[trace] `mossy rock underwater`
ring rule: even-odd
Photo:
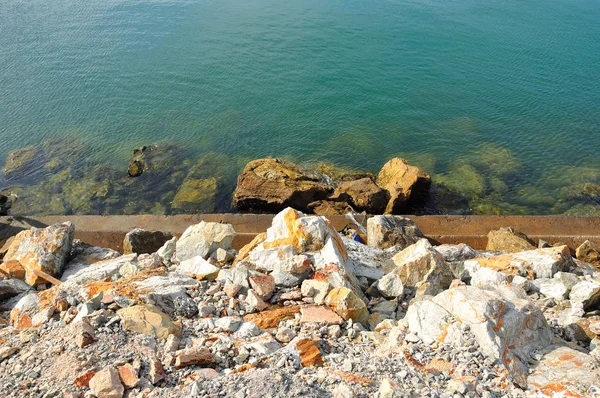
[[[217,191],[217,179],[214,177],[204,179],[186,179],[177,192],[171,206],[173,210],[175,210],[186,213],[211,213],[215,211],[215,199]]]
[[[432,176],[433,182],[439,185],[441,185],[468,198],[479,197],[483,197],[487,188],[486,179],[471,165],[463,160],[457,160],[452,164],[448,173],[444,174],[437,174]]]

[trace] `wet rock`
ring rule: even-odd
[[[308,211],[315,214],[324,216],[329,215],[341,215],[349,213],[354,213],[355,211],[348,203],[328,200],[320,200],[308,204]]]
[[[431,185],[431,178],[426,172],[417,167],[409,165],[406,160],[399,158],[393,158],[384,165],[380,171],[377,178],[377,185],[386,190],[390,193],[390,199],[385,210],[385,214],[400,214],[408,212],[412,208],[422,206],[429,193],[429,189]]]
[[[365,211],[371,214],[380,214],[385,210],[389,200],[389,192],[376,185],[371,178],[363,178],[361,179],[344,182],[337,187],[329,200],[338,201],[349,203],[356,211]]]
[[[116,314],[121,318],[122,326],[126,329],[135,332],[162,339],[166,339],[171,334],[179,335],[181,332],[181,328],[172,322],[169,317],[155,306],[143,304],[121,309]]]
[[[395,246],[403,249],[415,243],[424,236],[412,220],[401,216],[378,215],[367,219],[367,227],[368,245],[376,248],[385,249]]]
[[[600,254],[597,250],[592,247],[590,242],[587,240],[579,246],[576,250],[576,258],[580,261],[600,267]]]
[[[70,252],[74,234],[74,225],[69,222],[61,224],[56,224],[43,229],[34,228],[20,232],[16,236],[4,257],[4,262],[17,261],[22,265],[26,272],[25,282],[32,286],[48,282],[34,273],[37,269],[56,277],[60,275],[65,265]]]
[[[510,252],[519,252],[527,250],[532,250],[536,248],[533,242],[524,234],[514,230],[515,229],[508,227],[510,228],[502,228],[488,233],[488,241],[486,250],[494,251],[494,250]]]
[[[434,181],[437,185],[436,194],[440,194],[444,195],[446,200],[451,199],[456,204],[461,201],[461,196],[470,199],[484,196],[487,186],[485,179],[476,168],[461,159],[451,164],[448,174],[434,176]],[[442,186],[446,190],[441,190]]]
[[[5,179],[11,181],[9,180],[23,179],[34,173],[35,173],[37,164],[40,159],[40,155],[37,148],[33,146],[26,147],[14,150],[8,153],[3,170]]]
[[[168,232],[156,231],[149,231],[137,228],[126,234],[123,243],[123,248],[124,254],[129,254],[133,253],[142,254],[148,254],[153,253],[160,249],[167,241],[173,238],[172,234]]]
[[[320,182],[320,176],[309,172],[292,163],[286,162],[280,159],[266,158],[252,161],[247,164],[238,179],[238,183],[233,196],[233,205],[240,210],[269,211],[273,212],[282,210],[287,207],[293,207],[303,211],[308,211],[308,204],[316,201],[325,199],[331,190],[328,186]]]
[[[368,319],[369,314],[365,302],[350,289],[343,287],[338,287],[331,290],[325,299],[325,304],[339,315],[345,320],[351,319],[356,322],[366,324]]]
[[[391,271],[398,275],[405,287],[418,288],[427,283],[426,294],[435,294],[444,289],[448,288],[453,279],[453,276],[448,263],[444,259],[440,253],[436,251],[426,239],[421,240],[403,250],[394,257],[395,268]]]
[[[179,188],[171,204],[173,210],[184,213],[199,214],[214,213],[216,208],[217,182],[217,177],[202,179],[186,179]]]
[[[206,259],[212,253],[219,248],[225,249],[229,249],[235,236],[235,232],[233,228],[230,224],[224,224],[202,221],[201,223],[188,227],[184,232],[181,237],[176,243],[177,260],[182,261],[198,256],[200,256]]]
[[[132,156],[128,164],[128,175],[131,177],[136,177],[142,174],[144,170],[144,151],[147,150],[145,146],[135,149],[134,148]]]
[[[124,393],[124,389],[121,383],[118,370],[112,366],[107,366],[93,376],[89,382],[89,386],[92,393],[99,398],[121,398]]]
[[[8,214],[9,211],[14,203],[18,198],[17,194],[12,193],[10,194],[0,194],[0,216],[4,216]]]

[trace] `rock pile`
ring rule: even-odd
[[[254,397],[273,396],[341,397],[468,396],[594,396],[600,394],[600,273],[596,266],[572,257],[567,246],[536,248],[527,237],[509,229],[489,233],[493,250],[477,251],[463,244],[433,246],[410,220],[397,216],[379,216],[369,219],[367,245],[340,235],[326,218],[285,208],[274,218],[271,227],[238,252],[230,247],[236,234],[231,225],[204,222],[189,227],[179,239],[157,232],[135,230],[128,235],[130,255],[95,247],[73,239],[74,226],[68,223],[22,232],[11,240],[0,268],[0,386],[3,396],[20,397]],[[593,249],[588,243],[579,251],[592,259]]]

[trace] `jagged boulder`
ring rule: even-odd
[[[154,231],[148,231],[140,228],[136,228],[126,234],[123,243],[123,250],[124,254],[129,254],[133,253],[142,254],[148,254],[153,253],[160,249],[167,241],[173,238],[173,236],[170,232]]]
[[[233,206],[240,210],[251,211],[279,211],[289,206],[308,212],[308,204],[320,200],[324,200],[331,191],[330,187],[322,183],[318,174],[312,173],[292,163],[274,158],[265,158],[252,161],[247,164],[238,179],[238,183],[233,196]]]
[[[176,243],[176,256],[179,261],[184,261],[193,257],[200,256],[206,259],[211,254],[219,248],[225,249],[229,249],[236,234],[231,224],[225,224],[203,221],[198,224],[192,225],[185,230],[181,237]]]
[[[339,201],[349,203],[356,211],[365,211],[371,214],[378,214],[383,213],[389,200],[389,193],[375,184],[371,178],[363,178],[361,179],[344,182],[337,187],[330,199],[334,201]]]
[[[597,250],[592,247],[590,242],[587,240],[581,244],[576,250],[576,258],[580,261],[599,267],[600,267],[600,254]]]
[[[524,234],[514,230],[515,229],[508,227],[510,228],[501,228],[498,230],[490,231],[488,234],[488,241],[486,249],[491,251],[495,250],[499,251],[514,252],[519,252],[527,250],[532,250],[536,248],[535,244]]]
[[[390,198],[385,209],[385,214],[405,214],[410,211],[413,207],[421,207],[424,203],[429,193],[429,189],[431,185],[431,178],[425,171],[417,167],[411,165],[405,160],[401,158],[393,158],[384,165],[377,176],[377,185],[389,192]]]
[[[425,340],[451,343],[459,345],[463,343],[460,324],[468,325],[480,346],[483,354],[495,361],[502,362],[515,383],[524,388],[527,386],[527,362],[534,360],[534,353],[552,344],[553,334],[540,310],[528,300],[526,294],[521,290],[507,287],[487,288],[483,289],[471,286],[463,286],[446,290],[432,298],[424,298],[410,306],[407,315],[410,331]]]
[[[401,250],[415,243],[424,236],[412,220],[408,218],[400,216],[384,215],[377,215],[367,220],[367,242],[369,246],[386,249],[397,245]]]
[[[4,257],[4,262],[16,261],[20,263],[26,271],[25,282],[32,286],[48,282],[35,273],[36,269],[42,271],[52,276],[59,277],[68,259],[70,253],[74,235],[74,227],[72,223],[66,222],[67,223],[57,224],[42,229],[38,228],[33,228],[20,232],[12,241]]]

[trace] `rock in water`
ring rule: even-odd
[[[231,224],[223,224],[211,222],[203,222],[191,226],[186,229],[181,237],[176,243],[176,256],[179,261],[183,261],[198,256],[200,256],[206,259],[211,254],[219,248],[225,249],[229,249],[236,234]]]
[[[488,232],[488,241],[486,249],[493,251],[495,250],[511,252],[518,252],[528,250],[532,250],[536,248],[533,242],[524,234],[514,230],[515,229],[508,227],[510,228],[501,228],[498,230]]]
[[[320,200],[324,200],[331,191],[330,187],[320,182],[319,175],[313,175],[295,164],[272,158],[253,160],[247,164],[239,177],[233,198],[233,206],[241,210],[269,211],[273,212],[282,210],[287,207],[293,207],[303,211],[308,211],[308,204]]]
[[[147,147],[143,146],[133,150],[133,153],[128,165],[128,175],[131,177],[136,177],[142,174],[144,170],[144,152]]]
[[[14,180],[23,178],[34,171],[36,164],[40,159],[40,155],[37,148],[33,146],[26,147],[14,150],[9,153],[5,162],[4,169],[4,177],[8,180]]]
[[[429,189],[431,185],[431,178],[426,172],[419,168],[411,165],[405,160],[400,158],[393,158],[384,165],[380,171],[377,178],[377,185],[388,191],[390,195],[390,199],[385,209],[385,214],[400,214],[408,212],[412,207],[421,207],[424,203],[429,193]]]
[[[149,254],[157,251],[169,240],[173,238],[172,234],[168,232],[156,231],[149,231],[137,228],[126,234],[123,243],[123,248],[124,254],[129,254],[133,253],[140,254]]]
[[[367,220],[367,242],[369,246],[385,249],[395,246],[399,246],[402,250],[415,243],[424,236],[412,220],[401,216],[381,215],[377,215]]]
[[[74,227],[72,223],[67,222],[60,224],[56,224],[43,229],[35,228],[20,232],[14,239],[10,245],[7,252],[4,257],[4,262],[17,261],[22,265],[26,272],[25,279],[26,283],[33,286],[47,282],[33,272],[36,270],[40,270],[53,276],[59,277],[67,260],[70,253],[74,234]]]
[[[371,214],[381,214],[385,209],[389,200],[389,193],[375,184],[371,178],[364,178],[356,180],[344,182],[335,189],[334,193],[330,199],[334,201],[340,201],[349,203],[355,209],[359,211],[365,211]]]

